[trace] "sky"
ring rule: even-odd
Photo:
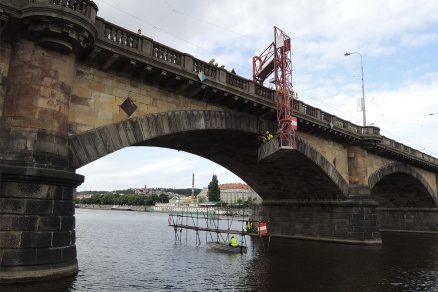
[[[432,0],[415,1],[395,0],[384,1],[374,0],[305,1],[301,0],[256,1],[242,0],[237,1],[165,0],[160,1],[138,0],[95,0],[99,8],[98,15],[106,20],[135,32],[140,28],[142,34],[166,45],[206,61],[213,59],[230,71],[232,67],[241,76],[252,78],[252,57],[261,53],[273,40],[273,25],[281,28],[292,39],[293,86],[300,100],[358,125],[363,125],[362,112],[357,111],[357,99],[362,96],[361,81],[361,60],[358,53],[345,57],[344,52],[358,52],[362,55],[363,63],[367,124],[379,127],[382,135],[438,158],[438,12],[438,1]],[[85,182],[79,187],[78,191],[124,189],[132,187],[162,187],[191,188],[191,175],[195,173],[195,187],[201,188],[207,186],[213,174],[218,176],[219,183],[242,182],[240,178],[222,167],[206,159],[185,152],[153,147],[129,147],[106,156],[77,170],[79,174],[85,175]]]

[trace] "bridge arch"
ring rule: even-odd
[[[155,146],[181,150],[198,155],[215,162],[232,171],[243,179],[250,185],[265,199],[336,199],[345,198],[348,191],[348,185],[333,165],[328,162],[320,153],[301,140],[297,139],[297,150],[285,161],[275,164],[257,163],[258,133],[262,130],[275,130],[275,125],[270,121],[240,113],[220,111],[175,111],[148,115],[136,117],[113,124],[104,126],[69,137],[72,166],[76,169],[115,151],[128,146]]]
[[[427,182],[414,168],[404,164],[396,162],[387,165],[379,169],[369,176],[368,182],[371,192],[371,196],[379,203],[381,207],[434,207],[438,206],[438,200],[429,184]]]

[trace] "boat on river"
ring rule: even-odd
[[[236,247],[230,246],[228,243],[216,241],[209,241],[211,242],[207,242],[207,246],[211,249],[213,250],[217,250],[226,252],[237,253],[246,253],[247,251],[247,247],[242,245],[240,245]]]

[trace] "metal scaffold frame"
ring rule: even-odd
[[[274,41],[258,56],[253,56],[253,80],[257,83],[261,85],[274,73],[274,78],[270,82],[274,84],[276,89],[277,119],[278,126],[277,133],[277,137],[280,148],[296,149],[296,142],[297,118],[293,115],[294,105],[294,99],[295,95],[293,90],[292,79],[291,39],[280,29],[274,26]]]
[[[181,243],[183,235],[183,229],[185,229],[186,243],[187,241],[187,231],[192,230],[196,232],[195,237],[196,245],[201,245],[201,241],[199,232],[204,231],[205,233],[205,242],[208,243],[209,239],[213,242],[228,242],[230,235],[240,235],[240,242],[242,246],[247,246],[246,240],[246,236],[254,236],[259,237],[262,242],[263,248],[266,249],[262,240],[262,237],[266,237],[270,240],[269,234],[260,234],[258,231],[254,232],[247,232],[245,229],[245,223],[250,216],[244,213],[241,215],[225,215],[211,214],[210,216],[208,210],[205,214],[195,213],[182,210],[173,214],[169,214],[168,221],[168,226],[173,227],[175,234],[175,242]],[[241,230],[232,229],[233,222],[237,222],[241,223]],[[268,221],[259,221],[255,220],[252,222],[258,224],[261,222],[266,224]],[[226,222],[226,226],[221,226],[220,222]]]

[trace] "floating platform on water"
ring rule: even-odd
[[[235,234],[240,235],[257,236],[261,236],[257,233],[253,233],[240,230],[226,229],[213,228],[196,226],[191,225],[179,224],[169,224],[169,226],[176,228],[186,229],[198,231],[206,231],[216,233]]]
[[[215,241],[209,241],[211,242],[207,242],[207,245],[210,249],[233,253],[247,253],[247,247],[242,245],[240,245],[236,247],[231,246],[228,244],[223,242]]]

